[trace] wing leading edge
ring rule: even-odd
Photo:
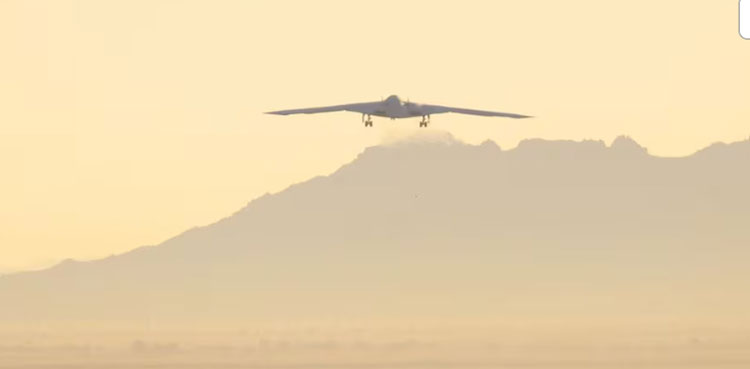
[[[426,114],[455,113],[472,115],[485,116],[503,117],[517,119],[531,118],[533,117],[524,115],[511,113],[480,110],[460,108],[436,105],[429,105],[425,104],[421,106],[422,111]]]
[[[266,114],[284,115],[299,114],[312,114],[329,112],[344,111],[356,112],[364,114],[374,114],[381,102],[368,102],[366,103],[359,103],[339,105],[320,107],[284,110],[268,112]]]

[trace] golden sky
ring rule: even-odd
[[[376,120],[374,129],[364,129],[356,113],[280,117],[261,114],[270,110],[377,100],[393,93],[420,102],[530,114],[538,118],[520,121],[453,115],[433,116],[432,130],[446,130],[470,144],[490,139],[509,149],[525,138],[613,140],[619,134],[630,135],[657,155],[684,156],[713,142],[742,140],[750,136],[750,42],[738,37],[737,1],[622,1],[580,0],[439,2],[435,1],[1,1],[0,7],[0,271],[41,267],[69,257],[85,260],[160,242],[190,227],[210,223],[228,215],[259,195],[336,169],[366,147],[416,130],[418,120]]]

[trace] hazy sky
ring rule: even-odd
[[[330,173],[366,147],[416,130],[418,119],[394,121],[376,119],[374,129],[364,129],[357,114],[338,113],[315,116],[264,116],[262,111],[375,100],[393,93],[416,101],[535,115],[537,119],[518,121],[451,115],[434,116],[431,129],[446,130],[471,144],[490,139],[509,149],[526,137],[610,140],[627,133],[658,155],[686,155],[715,141],[737,141],[750,136],[750,42],[738,37],[737,1],[621,1],[582,0],[437,2],[433,1],[7,1],[0,1],[0,243],[0,271],[39,267],[67,257],[83,259],[104,256],[160,241],[192,226],[210,223],[233,212],[255,197],[316,175]]]

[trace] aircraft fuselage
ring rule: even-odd
[[[382,107],[371,114],[375,116],[384,117],[393,119],[417,117],[427,115],[421,111],[419,104],[407,102],[403,102],[395,95],[391,95],[381,103]]]

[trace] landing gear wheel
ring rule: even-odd
[[[430,121],[429,119],[429,115],[424,115],[423,114],[422,119],[420,122],[420,127],[427,127]]]

